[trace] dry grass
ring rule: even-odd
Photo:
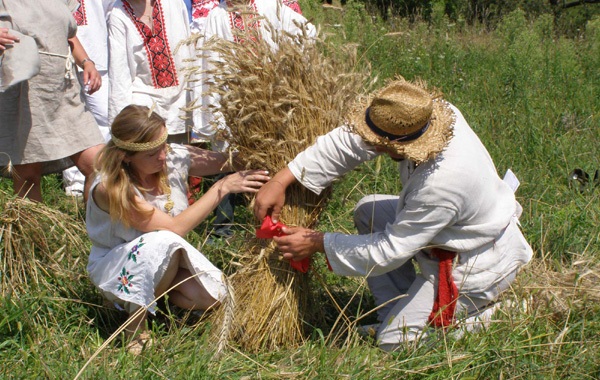
[[[600,301],[600,263],[596,263],[589,260],[580,260],[567,267],[563,267],[558,271],[548,268],[544,261],[537,261],[533,260],[518,278],[517,295],[517,299],[521,300],[523,306],[528,313],[534,310],[552,310],[551,318],[555,320],[567,320],[568,315],[575,310],[584,310],[590,305],[598,305]]]
[[[77,284],[85,278],[85,256],[79,256],[89,250],[84,239],[86,235],[85,226],[68,215],[41,203],[33,202],[26,199],[14,197],[2,192],[0,198],[8,199],[0,215],[1,269],[1,284],[0,295],[5,296],[10,293],[21,294],[37,289],[54,288],[60,293],[70,295],[76,294]]]
[[[209,40],[202,49],[218,54],[220,62],[208,74],[213,80],[209,91],[220,94],[220,110],[229,129],[220,133],[220,137],[228,142],[248,168],[260,168],[275,173],[323,134],[338,126],[355,98],[366,88],[368,70],[358,68],[355,52],[351,47],[333,49],[326,41],[300,36],[279,36],[273,32],[273,39],[278,42],[279,49],[273,50],[262,40],[241,44],[220,40]],[[230,303],[217,314],[218,323],[223,329],[217,334],[220,340],[231,339],[248,351],[269,350],[297,345],[303,341],[307,296],[308,276],[294,270],[283,260],[273,243],[251,238],[245,245],[247,251],[239,253],[240,270],[230,277],[230,282],[235,303]],[[281,221],[286,224],[314,227],[331,192],[327,191],[318,196],[298,186],[293,186],[286,192],[286,205],[281,214]]]

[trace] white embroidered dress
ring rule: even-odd
[[[136,18],[130,5],[126,0],[120,0],[115,3],[108,20],[109,46],[109,74],[110,86],[109,109],[109,121],[111,122],[122,109],[128,105],[133,104],[154,107],[154,111],[165,119],[169,134],[179,134],[187,132],[186,113],[183,109],[187,104],[189,98],[184,70],[192,53],[189,46],[179,44],[190,36],[188,14],[184,2],[180,0],[156,0],[153,7],[153,30]]]
[[[154,313],[154,290],[164,274],[173,253],[179,249],[183,250],[185,261],[193,268],[192,272],[213,298],[220,300],[224,298],[226,290],[222,278],[222,272],[211,263],[206,257],[179,235],[169,231],[157,231],[146,233],[130,228],[126,228],[122,223],[112,221],[108,213],[100,209],[91,196],[87,205],[86,224],[92,247],[87,268],[92,282],[109,301],[114,302],[131,312],[139,306],[148,306],[150,311]],[[182,145],[173,144],[167,157],[168,181],[171,188],[171,200],[175,203],[172,211],[175,216],[180,213],[188,206],[187,191],[187,181],[190,162],[189,151]],[[158,209],[164,210],[167,199],[166,195],[145,198]],[[97,177],[92,186],[92,190],[101,180]]]

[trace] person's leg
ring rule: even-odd
[[[180,267],[178,272],[171,285],[176,287],[169,293],[169,298],[172,303],[179,307],[190,310],[206,310],[217,305],[218,301],[211,296],[201,283],[194,278],[188,269]]]
[[[394,303],[394,299],[406,293],[415,279],[415,270],[412,259],[399,268],[395,270],[380,276],[367,278],[368,284],[378,306],[378,320],[381,322],[390,311]],[[393,223],[396,216],[396,210],[399,197],[396,196],[376,194],[363,197],[357,204],[354,211],[354,222],[359,234],[367,234],[375,232],[383,231],[388,223]]]
[[[363,197],[356,205],[354,211],[354,223],[359,234],[367,234],[385,230],[386,224],[395,222],[396,212],[399,197],[390,195],[374,194]]]
[[[12,174],[13,184],[13,188],[15,195],[23,198],[26,197],[31,200],[42,202],[41,177],[42,179],[42,163],[32,163],[30,164],[14,165]]]
[[[430,282],[421,275],[417,275],[415,280],[407,292],[405,297],[400,298],[393,306],[382,322],[377,334],[378,343],[380,348],[386,351],[392,351],[404,346],[408,343],[417,341],[428,335],[429,317],[433,309],[433,305],[437,290],[434,283]],[[512,275],[500,284],[495,285],[493,291],[490,287],[490,293],[466,294],[459,294],[455,312],[456,327],[463,327],[468,331],[473,331],[489,323],[491,313],[495,310],[491,307],[497,297],[515,277]],[[445,331],[441,329],[434,331]]]
[[[395,302],[388,313],[383,320],[377,333],[377,341],[380,348],[386,351],[392,351],[397,349],[404,343],[415,341],[424,336],[423,332],[428,323],[428,319],[433,307],[435,292],[434,285],[422,276],[418,275],[404,297]]]
[[[85,177],[84,191],[83,193],[84,201],[87,201],[88,191],[89,193],[89,187],[91,186],[90,177],[94,172],[94,162],[97,155],[104,145],[105,144],[98,144],[100,145],[93,146],[71,156],[71,158],[77,167]]]
[[[173,253],[168,264],[164,274],[157,285],[155,289],[155,297],[159,297],[167,293],[171,287],[179,271],[182,260],[181,258],[183,254],[181,248]]]
[[[85,103],[85,107],[91,112],[96,122],[101,133],[106,141],[110,140],[110,129],[108,125],[108,70],[99,70],[103,84],[97,91],[90,95],[86,94],[82,91],[83,98]],[[85,185],[86,177],[76,166],[63,170],[62,175],[66,194],[73,196],[83,195]],[[78,71],[78,78],[82,89],[84,88],[83,81],[83,73]]]
[[[177,250],[172,255],[165,271],[160,281],[156,286],[154,293],[156,298],[167,293],[178,273],[181,260],[181,250]],[[147,312],[145,311],[138,314],[139,306],[129,303],[126,304],[126,309],[132,319],[126,328],[125,331],[127,337],[132,337],[137,334],[147,330],[146,320],[147,318]]]
[[[147,323],[147,311],[140,312],[138,308],[129,312],[129,315],[131,319],[126,327],[124,331],[127,338],[133,338],[136,334],[144,332],[148,329]]]
[[[66,195],[78,197],[79,196],[83,196],[84,187],[85,183],[85,177],[79,170],[76,166],[74,166],[64,170],[62,173],[64,188]]]
[[[416,278],[416,274],[413,262],[409,261],[397,269],[380,276],[366,278],[370,290],[373,295],[377,308],[377,318],[380,323],[384,322],[385,318],[389,313],[397,300],[406,294]]]
[[[214,218],[210,235],[215,238],[229,238],[232,234],[232,228],[234,221],[234,214],[236,202],[236,194],[227,194],[217,206],[213,212]],[[209,178],[208,177],[206,186],[210,186],[222,178],[230,174],[231,173],[223,173]]]

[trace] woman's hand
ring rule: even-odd
[[[97,70],[93,61],[92,61],[77,37],[75,36],[67,40],[71,48],[72,55],[77,65],[83,69],[83,83],[85,94],[92,94],[101,88],[102,82],[101,76]]]
[[[86,91],[88,95],[93,93],[100,89],[102,82],[101,76],[97,70],[93,61],[89,60],[83,63],[83,81]]]
[[[3,54],[4,50],[5,50],[11,47],[16,43],[20,42],[19,38],[13,35],[9,34],[8,29],[9,28],[0,28],[0,55]]]
[[[247,171],[242,171],[231,174],[218,181],[215,185],[220,186],[228,193],[241,193],[245,192],[250,193],[256,193],[265,183],[271,179],[268,172],[264,170],[249,170]]]

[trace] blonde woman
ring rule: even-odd
[[[228,193],[255,192],[270,178],[265,171],[255,170],[234,173],[215,183],[198,201],[188,207],[187,184],[188,175],[203,176],[232,170],[224,155],[190,146],[166,143],[168,134],[164,119],[144,106],[129,105],[118,115],[112,125],[112,138],[101,151],[97,159],[98,175],[92,184],[87,209],[87,228],[92,244],[88,267],[91,280],[104,296],[133,315],[142,307],[153,313],[155,309],[155,298],[168,292],[170,302],[182,308],[194,310],[205,310],[217,306],[226,294],[221,271],[184,239],[185,235],[206,218]],[[138,330],[142,332],[133,342],[142,345],[148,337],[145,324],[146,313],[137,313],[125,332],[131,336]]]

